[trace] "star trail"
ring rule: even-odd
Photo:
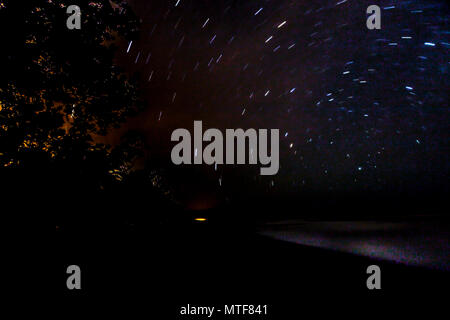
[[[119,58],[130,71],[139,73],[148,106],[143,114],[129,123],[129,128],[137,128],[147,133],[150,144],[155,143],[154,135],[166,137],[175,127],[191,127],[194,120],[203,120],[208,127],[227,128],[280,128],[280,173],[267,181],[258,177],[250,170],[243,170],[243,175],[252,176],[256,184],[297,192],[305,189],[342,190],[365,189],[373,190],[400,189],[413,185],[420,189],[431,183],[432,177],[444,177],[448,172],[448,52],[449,48],[448,5],[443,1],[378,1],[381,8],[381,30],[368,30],[366,26],[366,8],[373,3],[368,1],[144,1],[129,1],[142,21],[141,38],[125,44]],[[214,175],[217,183],[227,184],[227,175],[220,166],[216,171],[212,168],[207,174]],[[156,153],[167,154],[169,149],[168,140],[159,138]]]

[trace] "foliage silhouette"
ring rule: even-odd
[[[144,107],[139,98],[136,82],[128,78],[114,62],[117,41],[131,41],[138,36],[139,21],[127,4],[120,1],[49,1],[2,1],[0,8],[0,28],[4,45],[0,51],[0,174],[2,178],[2,195],[7,199],[9,195],[19,195],[20,201],[14,200],[16,205],[30,207],[40,203],[73,210],[78,206],[85,206],[94,195],[122,180],[130,173],[135,159],[142,155],[143,144],[140,136],[132,133],[125,137],[122,144],[114,148],[97,142],[95,137],[107,134],[111,128],[117,128],[129,117],[138,113]],[[81,30],[69,30],[66,26],[66,21],[69,16],[66,12],[67,6],[77,4],[81,9]]]

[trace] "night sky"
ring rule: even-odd
[[[141,38],[122,44],[118,59],[128,72],[138,74],[141,88],[147,107],[143,113],[130,121],[119,131],[108,136],[108,142],[115,142],[124,130],[135,129],[145,133],[150,159],[168,168],[185,189],[220,193],[230,189],[242,194],[253,188],[256,192],[299,193],[306,191],[392,191],[413,190],[417,192],[448,187],[448,88],[449,50],[448,5],[443,1],[419,1],[303,0],[229,1],[183,0],[163,1],[129,0],[142,22]],[[170,151],[174,144],[170,140],[170,133],[177,128],[186,128],[192,131],[194,120],[203,120],[203,128],[255,128],[280,129],[280,169],[277,176],[259,177],[259,166],[199,167],[174,168],[170,161]],[[371,3],[381,6],[381,30],[368,30],[366,26],[366,9]]]

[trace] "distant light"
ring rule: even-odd
[[[204,222],[208,220],[205,218],[195,218],[195,221],[202,222]]]
[[[433,46],[434,48],[435,44],[436,43],[429,42],[425,42],[424,45],[429,46]]]

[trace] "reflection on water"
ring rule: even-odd
[[[448,250],[448,229],[446,224],[440,224],[433,222],[410,222],[404,223],[366,222],[313,222],[290,221],[269,225],[261,230],[262,234],[281,240],[298,243],[304,245],[329,249],[412,265],[431,267],[449,271]]]

